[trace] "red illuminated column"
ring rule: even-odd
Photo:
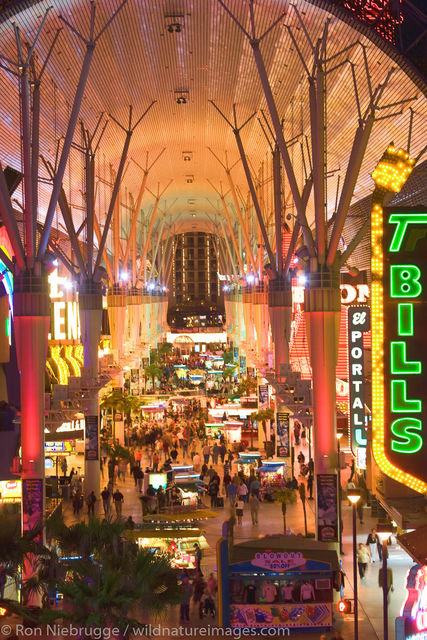
[[[92,379],[97,382],[98,376],[98,351],[102,325],[102,290],[100,284],[89,281],[80,286],[79,293],[79,305],[81,340],[84,347],[84,366],[92,370]],[[89,494],[93,490],[98,497],[100,489],[100,443],[99,420],[99,400],[98,391],[94,390],[88,399],[85,409],[86,432],[85,445],[85,493]]]
[[[15,277],[13,302],[14,312],[14,326],[18,363],[20,374],[21,406],[22,486],[22,532],[29,531],[43,523],[44,515],[45,491],[45,453],[44,448],[45,374],[50,316],[50,306],[47,277],[27,272]],[[23,580],[30,578],[35,574],[30,558],[23,566]],[[39,605],[39,598],[35,595],[27,600],[24,604]]]
[[[289,364],[289,344],[292,313],[292,293],[290,281],[281,279],[271,279],[269,285],[268,304],[274,352],[274,358],[276,377],[280,380],[280,364]]]
[[[313,417],[314,463],[316,479],[319,474],[336,474],[337,464],[336,417],[336,369],[337,363],[341,307],[339,281],[339,272],[325,272],[308,273],[308,284],[305,290],[305,319],[312,372],[313,400]],[[318,506],[316,494],[316,532],[318,521]]]

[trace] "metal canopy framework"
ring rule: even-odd
[[[251,15],[246,4],[236,0],[183,1],[180,31],[169,32],[164,19],[170,9],[168,2],[128,1],[97,44],[80,113],[85,128],[93,132],[100,112],[109,113],[116,121],[125,122],[130,103],[136,113],[142,113],[152,99],[158,103],[150,115],[150,127],[135,130],[128,155],[132,160],[123,171],[120,193],[127,193],[134,207],[128,208],[121,197],[123,258],[135,260],[133,245],[139,258],[166,250],[171,224],[180,215],[179,231],[202,230],[221,234],[224,227],[241,273],[245,263],[254,271],[260,219],[264,259],[277,269],[273,256],[278,226],[278,183],[284,213],[298,223],[312,254],[330,265],[342,236],[348,242],[344,220],[349,204],[368,196],[372,190],[371,171],[382,151],[392,139],[399,145],[406,140],[409,120],[414,113],[411,129],[412,154],[416,156],[423,146],[422,134],[427,114],[426,100],[412,80],[400,67],[395,69],[379,97],[374,88],[382,86],[396,62],[395,49],[388,55],[363,34],[331,13],[303,0],[291,5],[282,0],[255,0]],[[62,29],[43,73],[39,151],[48,163],[62,170],[61,160],[79,64],[84,46],[70,29]],[[37,44],[41,60],[49,56],[53,34],[66,23],[81,31],[90,17],[90,3],[79,0],[43,0],[16,11],[15,18],[23,34],[31,40],[37,32],[44,10],[51,6]],[[124,134],[111,125],[102,136],[95,163],[94,228],[109,253],[114,253],[113,234],[104,233],[111,214],[110,166],[119,167]],[[20,171],[19,113],[16,97],[16,79],[7,71],[0,71],[0,161]],[[85,159],[78,149],[72,147],[69,164],[63,172],[62,184],[75,230],[83,227],[79,238],[85,240],[92,227],[85,224],[86,205],[81,187]],[[38,222],[42,224],[47,216],[57,228],[67,227],[60,211],[51,209],[60,178],[56,179],[54,193],[43,165],[38,192]],[[351,152],[358,123],[361,133],[373,125],[358,175],[352,170],[353,181],[346,180],[347,165],[360,161]],[[265,133],[252,113],[259,116],[266,129],[270,120],[270,143],[278,145],[283,162],[281,181],[273,181],[273,157]],[[260,56],[284,134],[281,141],[259,76]],[[15,35],[8,20],[0,24],[3,57],[15,58]],[[97,31],[121,6],[120,0],[97,1]],[[309,126],[321,122],[326,112],[327,138],[312,139]],[[316,171],[326,151],[329,170],[324,183],[316,179]],[[232,122],[235,104],[239,123],[246,123],[237,140],[228,122]],[[301,199],[305,185],[311,177],[315,187],[309,191],[304,214]],[[253,54],[250,42],[253,25],[262,37]],[[225,178],[229,191],[218,198],[218,187]],[[159,238],[161,210],[169,210]],[[368,104],[374,105],[376,122],[365,112]],[[219,117],[209,100],[219,106],[227,121]],[[159,198],[158,184],[169,185],[167,192]],[[230,231],[237,223],[243,242]],[[24,206],[24,196],[18,188],[15,197]],[[334,216],[333,224],[321,224],[322,214],[326,222]],[[325,200],[324,212],[315,204]],[[152,243],[151,234],[157,228],[156,242]],[[40,245],[41,252],[47,239],[44,233]],[[219,214],[225,224],[214,224]],[[330,232],[334,235],[328,251]],[[237,19],[231,21],[227,10]]]

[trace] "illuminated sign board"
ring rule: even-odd
[[[376,461],[385,474],[403,484],[421,493],[427,493],[426,436],[424,427],[427,417],[427,393],[423,371],[427,358],[427,334],[425,323],[427,316],[427,215],[418,209],[392,208],[383,210],[379,205],[375,205],[372,218],[372,335],[373,405],[373,450]]]
[[[49,284],[49,293],[51,300],[51,331],[49,335],[49,339],[54,340],[80,340],[79,312],[78,304],[75,300],[67,299],[72,293],[72,284],[64,277],[60,277],[57,268],[49,276],[48,280]]]
[[[20,502],[22,495],[22,489],[21,480],[7,480],[3,481],[0,481],[0,503],[7,503]]]
[[[406,579],[406,598],[401,609],[400,616],[396,618],[396,640],[427,640],[427,566],[416,564],[409,569]]]
[[[71,441],[56,441],[52,442],[45,442],[45,454],[66,453],[71,453],[73,449],[73,445]]]
[[[364,383],[364,364],[363,341],[363,333],[370,330],[370,307],[354,307],[352,306],[348,308],[348,344],[349,366],[349,405],[350,443],[353,454],[356,455],[357,447],[367,447],[365,424]]]

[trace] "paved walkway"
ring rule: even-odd
[[[364,640],[383,640],[382,621],[382,591],[378,585],[379,564],[370,564],[365,579],[359,582],[359,637]],[[252,526],[249,509],[245,512],[242,526],[235,526],[235,542],[242,542],[266,533],[270,534],[283,533],[283,522],[280,505],[275,504],[261,503],[258,526]],[[395,640],[394,622],[399,613],[405,594],[404,584],[407,571],[412,564],[411,559],[395,544],[390,548],[389,565],[393,571],[395,591],[391,595],[389,611],[389,640]],[[221,534],[222,523],[228,517],[229,509],[226,504],[225,508],[213,510],[217,513],[217,518],[210,518],[200,522],[200,527],[205,530],[208,543],[210,548],[203,553],[202,569],[205,576],[217,566],[215,553],[216,543]],[[344,593],[346,597],[353,598],[352,529],[352,514],[350,506],[345,501],[342,506],[343,530],[343,551],[342,562],[346,577]],[[133,478],[128,475],[126,479],[117,483],[124,496],[123,517],[131,516],[137,523],[142,521],[141,508]],[[287,525],[295,534],[304,533],[303,512],[299,498],[296,504],[288,506]],[[336,614],[336,628],[340,630],[345,640],[354,640],[354,614],[343,615]],[[370,509],[364,507],[364,525],[358,525],[357,540],[364,543],[371,528],[377,523],[370,515]],[[179,626],[177,607],[174,611],[169,611],[160,624],[170,628]],[[197,611],[191,613],[191,625],[197,628],[215,624],[216,620],[210,619],[199,621]],[[307,501],[308,530],[314,532],[314,501]],[[68,523],[75,521],[70,504],[64,503],[64,513]],[[292,633],[302,640],[312,640],[319,638],[319,634],[302,634]],[[209,498],[205,497],[205,505],[210,509]],[[98,500],[97,507],[98,513],[103,509]],[[167,638],[168,634],[155,636],[161,638]],[[217,467],[222,479],[222,467]],[[346,479],[346,472],[343,473],[343,485]]]

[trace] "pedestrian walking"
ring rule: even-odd
[[[244,503],[243,499],[239,498],[237,501],[235,506],[236,508],[237,523],[238,525],[242,525],[242,520],[244,513]]]
[[[361,496],[356,505],[357,516],[358,516],[360,524],[363,525],[364,523],[363,519],[363,515],[364,501],[362,497]]]
[[[313,500],[313,475],[310,471],[309,474],[307,478],[307,490],[309,494],[308,500]]]
[[[196,560],[196,568],[202,575],[201,568],[202,552],[200,547],[198,543],[194,543],[193,549]]]
[[[259,500],[259,494],[261,485],[259,480],[257,476],[253,475],[251,479],[249,485],[249,491],[252,495],[252,492]]]
[[[102,490],[101,495],[103,506],[104,514],[106,518],[109,516],[111,504],[111,494],[107,487],[104,487],[103,492]]]
[[[236,501],[237,488],[237,484],[234,480],[228,484],[228,496],[230,503],[231,506],[234,506]]]
[[[88,508],[88,516],[94,516],[95,511],[95,504],[97,500],[94,491],[91,491],[89,495],[88,495],[86,499],[86,503]]]
[[[252,524],[257,526],[258,522],[258,515],[260,502],[256,493],[252,492],[250,497],[249,499],[249,503],[251,514]]]
[[[241,481],[237,488],[237,496],[245,502],[247,501],[248,497],[248,488],[245,482]]]
[[[210,447],[207,443],[203,448],[202,452],[203,452],[204,459],[204,463],[207,464],[209,463],[210,453]]]
[[[76,491],[76,492],[73,497],[72,503],[73,507],[73,514],[79,516],[80,511],[82,507],[82,502],[83,504],[81,493],[80,491]]]
[[[137,468],[136,478],[137,482],[137,485],[139,493],[142,493],[142,486],[144,475],[144,473],[141,468]]]
[[[153,454],[153,472],[157,472],[160,459],[159,460],[159,455],[156,450]]]
[[[393,578],[393,574],[392,569],[391,567],[387,567],[387,603],[390,604],[390,592],[394,592]],[[378,575],[378,586],[383,589],[383,570],[382,566],[379,570]]]
[[[218,461],[220,453],[220,448],[217,442],[218,441],[216,441],[213,446],[212,451],[213,464],[218,464]]]
[[[190,618],[189,616],[190,610],[190,605],[191,597],[193,589],[188,577],[189,576],[184,576],[182,582],[181,588],[182,592],[182,601],[180,607],[180,622],[189,622]]]
[[[368,548],[363,544],[359,542],[357,552],[357,559],[359,574],[360,578],[363,579],[365,575],[367,568],[368,563],[370,559],[370,553]]]
[[[379,559],[381,559],[379,555],[379,551],[381,547],[381,543],[377,534],[375,528],[373,528],[368,535],[366,543],[370,550],[371,560],[374,564],[377,554]]]
[[[115,489],[117,490],[113,493],[113,499],[117,517],[120,518],[122,514],[122,507],[124,499],[124,497],[122,493],[121,493],[119,489]]]

